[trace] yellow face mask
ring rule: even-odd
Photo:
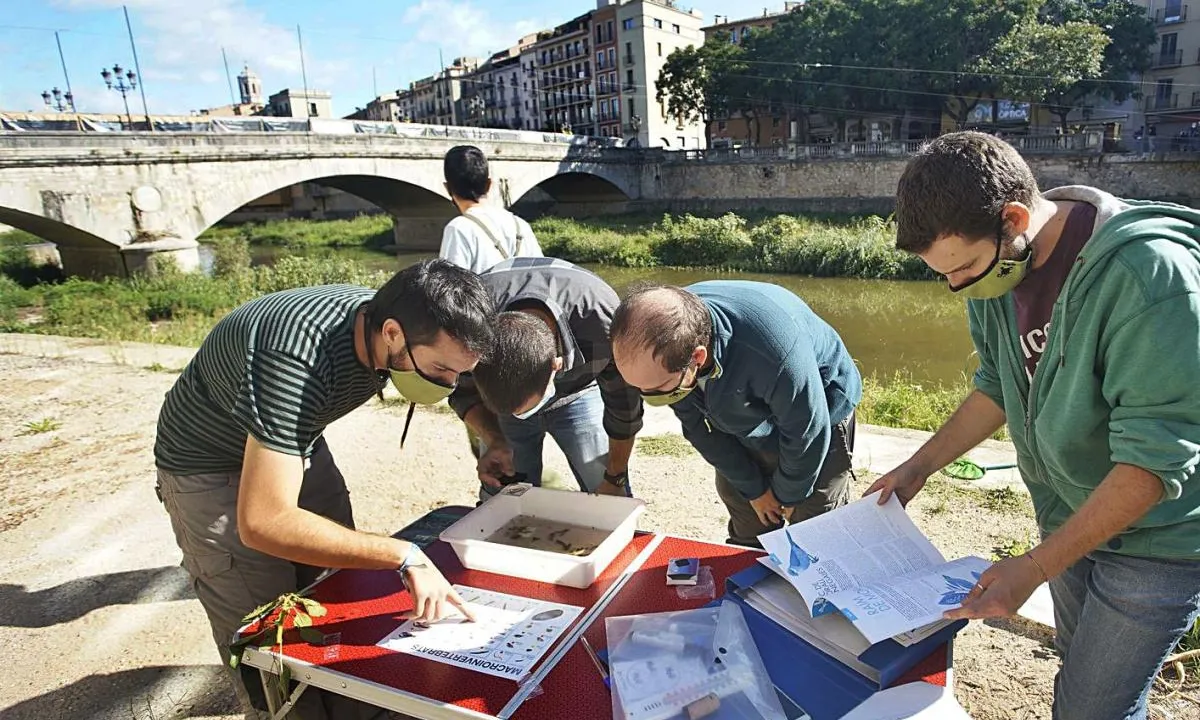
[[[680,401],[690,394],[696,388],[696,382],[687,387],[683,387],[689,371],[695,366],[691,364],[681,374],[680,383],[674,389],[667,391],[645,391],[641,393],[643,400],[647,405],[654,407],[668,406]]]
[[[390,378],[393,385],[405,399],[414,404],[421,405],[430,405],[438,403],[448,397],[455,389],[456,385],[447,385],[424,375],[417,369],[414,360],[414,371],[389,370]]]
[[[998,236],[996,254],[987,269],[978,276],[958,286],[949,286],[950,291],[957,295],[974,299],[991,299],[1001,297],[1016,288],[1027,276],[1032,264],[1033,253],[1032,246],[1028,246],[1024,257],[1016,260],[1004,259],[1000,257],[1003,243]]]

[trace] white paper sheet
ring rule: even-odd
[[[892,687],[874,694],[841,719],[845,720],[972,720],[947,688],[924,682],[914,682]]]
[[[457,615],[424,627],[409,620],[379,642],[380,647],[500,677],[521,680],[582,612],[583,608],[463,586],[453,585],[476,616],[476,622],[469,622]]]

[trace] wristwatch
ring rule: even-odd
[[[402,574],[409,569],[428,567],[427,558],[420,548],[414,543],[410,543],[410,548],[405,558],[397,570]]]
[[[622,488],[626,486],[628,482],[628,471],[623,471],[616,474],[611,474],[606,471],[603,476],[605,481],[617,487]]]

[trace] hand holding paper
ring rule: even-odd
[[[1043,581],[1041,574],[1033,562],[1024,557],[1010,557],[992,566],[981,574],[977,584],[969,593],[960,607],[946,612],[943,616],[948,619],[978,619],[1013,616]]]

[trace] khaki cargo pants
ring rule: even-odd
[[[829,449],[825,456],[819,476],[812,493],[805,501],[794,507],[790,522],[796,523],[836,508],[848,502],[851,488],[855,419],[853,414],[846,420],[834,426]],[[716,471],[716,490],[731,516],[728,525],[728,544],[762,548],[757,536],[778,529],[782,525],[763,525],[751,505],[735,488],[723,474]],[[750,451],[750,456],[766,477],[770,477],[778,465],[778,456]]]
[[[237,498],[241,472],[177,476],[159,469],[157,490],[169,517],[183,557],[182,564],[192,579],[193,588],[208,617],[223,666],[232,674],[236,693],[248,718],[268,717],[266,699],[257,670],[242,665],[238,670],[230,669],[228,645],[235,631],[243,625],[242,618],[256,607],[313,583],[324,570],[276,558],[246,547],[239,538],[237,526]],[[353,529],[354,523],[348,490],[324,439],[320,439],[305,470],[298,506]],[[305,720],[331,720],[390,717],[386,711],[310,687],[304,692],[289,717]]]

